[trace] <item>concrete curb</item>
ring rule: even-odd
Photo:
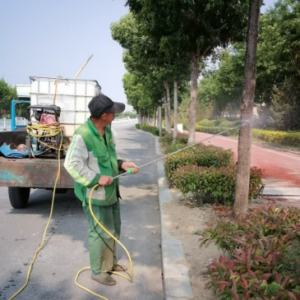
[[[263,196],[300,196],[300,188],[294,187],[270,187],[266,186],[263,191]]]
[[[162,259],[164,294],[166,300],[180,300],[193,299],[193,294],[185,258],[182,245],[180,241],[169,235],[166,228],[166,224],[169,222],[168,217],[163,210],[164,205],[172,200],[165,175],[164,166],[164,160],[162,160],[157,162],[158,192],[160,206],[161,224],[161,237]],[[159,148],[159,138],[155,137],[155,144],[157,155],[163,156]]]
[[[114,124],[123,123],[132,122],[136,122],[139,120],[137,119],[129,119],[127,120],[113,120],[112,123]]]

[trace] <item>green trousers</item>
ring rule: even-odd
[[[102,272],[107,272],[112,270],[113,266],[117,264],[116,257],[116,242],[99,226],[93,218],[89,210],[89,206],[87,205],[83,208],[89,222],[88,239],[89,246],[90,264],[91,268],[94,274],[98,274]],[[120,238],[121,223],[120,214],[120,206],[119,201],[113,205],[107,206],[102,206],[92,205],[92,209],[94,214],[99,222],[114,236],[118,239]]]

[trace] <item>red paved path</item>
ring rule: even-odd
[[[253,145],[252,148],[251,162],[251,166],[256,166],[264,170],[264,179],[268,185],[291,187],[300,187],[300,155],[265,148],[257,145]],[[237,141],[226,137],[216,136],[203,144],[209,144],[221,147],[225,149],[231,149],[235,154],[235,158],[237,155]],[[196,136],[195,141],[197,142],[202,140],[210,136],[210,134],[196,132]]]

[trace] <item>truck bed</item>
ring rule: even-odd
[[[12,158],[7,158],[0,155],[0,186],[5,187],[19,187],[42,188],[53,188],[58,170],[58,160],[54,158],[31,158],[33,159],[25,158],[20,159]],[[25,144],[27,134],[25,130],[20,131],[6,131],[0,132],[0,146],[4,143],[11,145],[11,148],[15,148],[20,144]],[[61,171],[59,180],[56,188],[66,189],[74,187],[74,181],[66,171],[63,166],[64,160],[61,158]]]
[[[58,159],[47,159],[31,158],[33,159],[26,158],[20,159],[0,157],[0,186],[5,187],[19,187],[42,188],[53,188],[56,177],[58,170]],[[64,161],[65,160],[61,159],[61,170],[60,177],[58,181],[57,188],[65,189],[74,188],[74,181],[64,168],[63,165]]]

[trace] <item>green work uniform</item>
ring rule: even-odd
[[[119,169],[123,161],[117,159],[115,148],[110,127],[106,125],[104,138],[98,131],[90,119],[77,129],[74,135],[66,156],[64,166],[69,173],[75,180],[75,195],[82,201],[83,209],[88,219],[89,225],[88,237],[91,269],[96,274],[111,271],[116,263],[116,248],[115,241],[102,229],[97,225],[90,212],[88,204],[90,194],[92,187],[98,183],[101,175],[113,177],[119,174]],[[93,213],[101,224],[119,240],[120,235],[121,219],[120,221],[119,188],[118,180],[114,180],[111,185],[103,187],[99,186],[94,190],[91,200]]]

